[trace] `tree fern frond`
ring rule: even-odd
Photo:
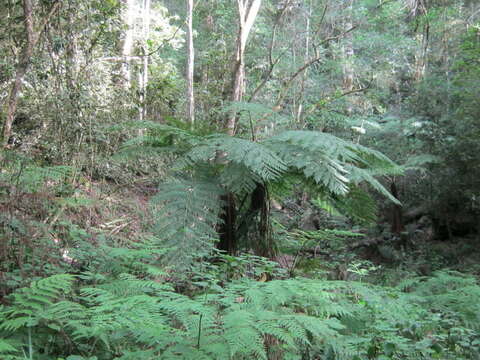
[[[376,190],[380,192],[396,203],[399,202],[373,177],[377,175],[396,174],[401,173],[401,169],[380,152],[341,139],[329,134],[313,131],[288,131],[266,140],[266,145],[272,147],[287,164],[291,168],[295,168],[303,172],[305,176],[314,179],[316,183],[323,186],[327,193],[332,193],[338,195],[345,195],[349,192],[350,182],[357,184],[361,182],[367,182]]]
[[[252,172],[247,168],[241,164],[233,163],[226,163],[224,168],[219,175],[219,180],[225,187],[231,191],[236,194],[247,194],[252,193],[255,189],[258,183],[262,183],[262,180],[260,176]]]
[[[10,340],[0,338],[0,358],[3,360],[20,360],[25,358],[23,357],[14,355],[20,353],[20,347],[13,341],[8,341]]]
[[[395,164],[395,163],[382,153],[378,151],[364,146],[359,144],[353,143],[348,143],[347,147],[349,147],[352,151],[356,153],[357,157],[353,158],[358,160],[357,166],[361,167],[361,164],[368,168],[372,170],[377,170],[376,175],[390,174],[391,175],[401,175],[402,171],[401,167]]]
[[[125,125],[132,129],[140,129],[147,132],[144,135],[131,138],[124,143],[119,154],[121,156],[138,153],[144,153],[146,150],[153,154],[157,154],[160,152],[182,153],[201,142],[203,138],[197,134],[189,130],[174,126],[148,121],[136,121],[116,126],[123,129]]]
[[[170,254],[174,254],[175,262],[179,261],[181,257],[189,257],[209,247],[217,237],[214,226],[220,222],[221,206],[220,196],[225,192],[220,185],[211,179],[205,180],[172,179],[171,181],[161,185],[157,195],[151,200],[152,208],[155,212],[157,220],[155,227],[155,232],[165,245],[175,250]]]
[[[0,339],[0,354],[14,353],[19,351],[8,342],[6,340]]]
[[[266,147],[261,144],[239,138],[232,137],[221,134],[207,136],[203,144],[192,149],[189,153],[185,154],[185,160],[191,163],[208,162],[214,159],[219,153],[223,157],[221,161],[243,166],[266,182],[277,179],[287,168],[285,164],[276,154]]]
[[[343,214],[360,223],[373,223],[377,218],[377,207],[376,203],[370,194],[360,187],[353,184],[351,184],[349,188],[348,196],[339,197],[326,194],[322,195],[320,199],[315,204],[319,206],[323,204],[322,208],[330,212],[336,213],[337,212]]]
[[[377,170],[366,169],[360,168],[353,166],[349,166],[348,168],[350,172],[352,180],[356,184],[360,184],[358,183],[364,182],[368,183],[371,187],[383,195],[396,204],[401,205],[398,199],[397,199],[374,177]]]

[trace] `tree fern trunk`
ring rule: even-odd
[[[237,249],[236,226],[236,205],[234,196],[231,192],[226,195],[222,195],[221,199],[224,203],[221,216],[222,222],[219,226],[218,231],[219,236],[220,240],[217,246],[218,249],[224,251],[230,255],[234,255]]]
[[[394,204],[392,206],[392,214],[391,212],[392,219],[391,228],[391,232],[396,234],[400,234],[404,229],[402,217],[402,209],[400,205]],[[391,193],[394,197],[398,199],[398,192],[395,181],[392,181],[390,186],[391,192]]]

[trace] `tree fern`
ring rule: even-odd
[[[245,239],[255,237],[248,233],[256,231],[259,245],[252,247],[266,254],[271,253],[272,244],[269,238],[268,188],[272,184],[278,185],[283,182],[296,186],[291,181],[292,175],[300,181],[305,181],[315,184],[319,193],[332,200],[336,199],[338,209],[362,220],[372,220],[375,210],[367,194],[358,187],[363,181],[393,201],[399,203],[374,176],[400,173],[399,168],[381,153],[322,132],[306,131],[288,131],[261,142],[251,141],[237,137],[232,137],[221,134],[199,135],[184,129],[155,124],[146,124],[149,131],[144,140],[146,145],[171,150],[179,157],[173,166],[173,170],[189,174],[181,179],[173,177],[159,186],[159,194],[152,201],[159,206],[155,210],[158,221],[155,231],[165,241],[165,245],[175,249],[172,253],[174,257],[191,257],[188,253],[198,252],[218,236],[214,233],[215,225],[220,223],[222,201],[228,199],[228,208],[235,209],[236,215],[234,220],[232,210],[223,209],[231,221],[222,227],[223,234],[234,234]],[[369,211],[365,213],[359,204],[368,199]],[[227,246],[229,251],[235,251],[237,244]],[[254,199],[259,189],[258,205]],[[230,238],[228,244],[238,241]]]

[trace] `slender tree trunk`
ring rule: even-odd
[[[428,39],[429,35],[428,34],[428,25],[426,25],[422,33],[417,35],[417,39],[418,47],[417,53],[415,55],[415,71],[414,80],[419,83],[424,77],[426,69],[427,63],[427,59]]]
[[[354,87],[354,70],[353,66],[354,56],[354,52],[352,36],[351,32],[345,33],[345,39],[344,44],[342,49],[343,51],[343,88],[345,92],[353,91]],[[344,27],[345,31],[352,28],[353,4],[353,0],[348,0],[347,4],[345,20],[345,25]],[[348,103],[347,109],[347,113],[350,114],[353,112],[353,105],[351,99],[347,99]]]
[[[427,16],[428,14],[428,2],[425,0],[407,0],[406,2],[407,6],[410,10],[410,16],[417,21],[417,29],[419,26],[418,19],[422,17],[424,18],[424,22],[419,32],[416,37],[417,42],[418,46],[417,52],[415,55],[415,71],[414,80],[419,83],[423,78],[426,70],[427,64],[427,54],[429,39],[429,32],[430,28]]]
[[[236,204],[235,197],[233,193],[229,193],[221,197],[221,199],[224,203],[223,209],[221,217],[222,221],[219,225],[218,229],[219,239],[220,240],[217,245],[218,249],[227,253],[231,255],[235,255],[237,248],[237,242],[236,231],[237,227]]]
[[[3,148],[8,148],[9,144],[8,143],[12,133],[12,127],[15,117],[19,95],[22,89],[24,78],[30,66],[35,46],[39,39],[41,33],[51,17],[60,5],[60,2],[56,2],[52,7],[37,31],[34,30],[33,7],[32,0],[23,0],[23,6],[24,24],[26,36],[26,40],[23,46],[20,57],[16,66],[15,80],[8,97],[6,118],[3,127],[3,134],[2,144]]]
[[[239,19],[239,27],[236,45],[236,50],[235,54],[232,86],[231,101],[237,102],[242,100],[245,89],[245,71],[244,54],[248,38],[249,35],[259,11],[261,4],[261,0],[237,0],[237,4]],[[232,136],[235,135],[236,127],[236,113],[231,113],[226,124],[228,134]]]
[[[147,114],[146,98],[147,94],[148,78],[148,67],[149,63],[148,50],[148,40],[150,29],[150,14],[151,0],[143,0],[142,16],[143,30],[143,38],[142,51],[143,53],[142,70],[140,74],[140,99],[139,120],[141,121],[145,119]]]
[[[193,27],[192,23],[193,13],[193,0],[187,0],[187,50],[188,54],[187,69],[187,115],[190,123],[193,127],[195,120],[195,112],[194,89],[193,79],[194,71],[194,55],[193,32]]]
[[[123,8],[122,11],[122,18],[125,26],[125,30],[122,35],[119,45],[121,56],[120,64],[119,69],[119,75],[118,83],[124,90],[130,90],[131,82],[130,57],[132,53],[133,45],[133,30],[134,16],[135,0],[121,0]]]
[[[308,72],[308,67],[304,72],[302,78],[300,87],[300,91],[298,101],[298,105],[297,110],[295,116],[297,122],[301,122],[303,113],[303,100],[305,92],[305,89]],[[308,9],[308,13],[306,15],[306,22],[305,26],[306,32],[305,41],[304,64],[308,63],[310,54],[309,55],[310,39],[310,20],[312,12],[312,5],[310,0]]]

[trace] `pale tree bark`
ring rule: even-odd
[[[187,113],[188,119],[193,127],[195,120],[195,110],[194,87],[193,81],[194,71],[194,55],[193,32],[193,26],[192,22],[193,14],[193,0],[187,0],[187,58],[188,56],[187,65],[187,69],[186,73],[187,81]]]
[[[232,86],[231,101],[237,102],[242,100],[245,90],[245,68],[244,55],[248,37],[258,14],[262,0],[237,0],[237,4],[239,19],[239,27],[236,44],[236,50],[235,54]],[[235,135],[237,113],[232,113],[227,120],[227,133],[232,136]]]
[[[135,0],[121,0],[122,4],[122,18],[125,28],[120,41],[119,45],[121,56],[119,69],[120,77],[118,83],[121,87],[126,90],[130,89],[131,83],[131,78],[130,59],[133,47],[134,31],[133,27],[135,16]]]
[[[139,120],[141,121],[145,119],[147,114],[146,98],[147,94],[148,78],[148,68],[149,64],[148,47],[148,41],[150,30],[150,14],[151,0],[143,0],[142,17],[143,32],[142,53],[143,53],[142,70],[140,74],[140,99]]]
[[[425,26],[422,33],[418,34],[416,37],[418,47],[417,51],[415,55],[415,69],[414,80],[419,83],[424,77],[426,71],[427,63],[427,59],[428,39],[429,35],[428,34],[428,26]]]
[[[353,91],[354,87],[354,78],[355,76],[353,64],[354,60],[354,52],[352,35],[351,31],[345,34],[344,45],[342,46],[343,60],[343,88],[344,92],[349,92]],[[346,7],[346,13],[344,27],[345,31],[352,28],[353,4],[354,0],[348,0]],[[353,105],[352,101],[348,97],[347,113],[350,114],[353,112]]]
[[[419,17],[425,17],[425,21],[420,30],[416,36],[416,40],[418,45],[416,54],[415,55],[415,69],[414,80],[419,83],[424,77],[427,65],[427,54],[429,43],[429,30],[430,28],[428,20],[426,17],[428,14],[428,9],[426,0],[406,0],[406,4],[410,11],[410,16],[417,22]],[[418,28],[418,22],[417,25]]]
[[[19,95],[22,89],[24,78],[30,66],[33,52],[43,30],[48,23],[50,19],[60,6],[60,2],[54,3],[50,10],[36,31],[33,15],[33,5],[32,0],[23,0],[23,6],[24,24],[26,36],[26,40],[23,46],[18,62],[16,66],[15,79],[10,92],[7,103],[7,107],[6,118],[3,127],[3,135],[2,144],[3,148],[8,148],[8,142],[12,133],[12,127],[15,117]]]
[[[308,67],[304,72],[302,78],[300,86],[300,92],[298,98],[298,104],[295,116],[297,122],[301,122],[303,113],[303,103],[305,91],[306,82],[308,74]],[[312,5],[311,0],[308,5],[308,12],[306,15],[305,31],[306,33],[305,37],[304,64],[305,64],[309,61],[310,53],[309,55],[310,41],[310,20],[312,12]]]

